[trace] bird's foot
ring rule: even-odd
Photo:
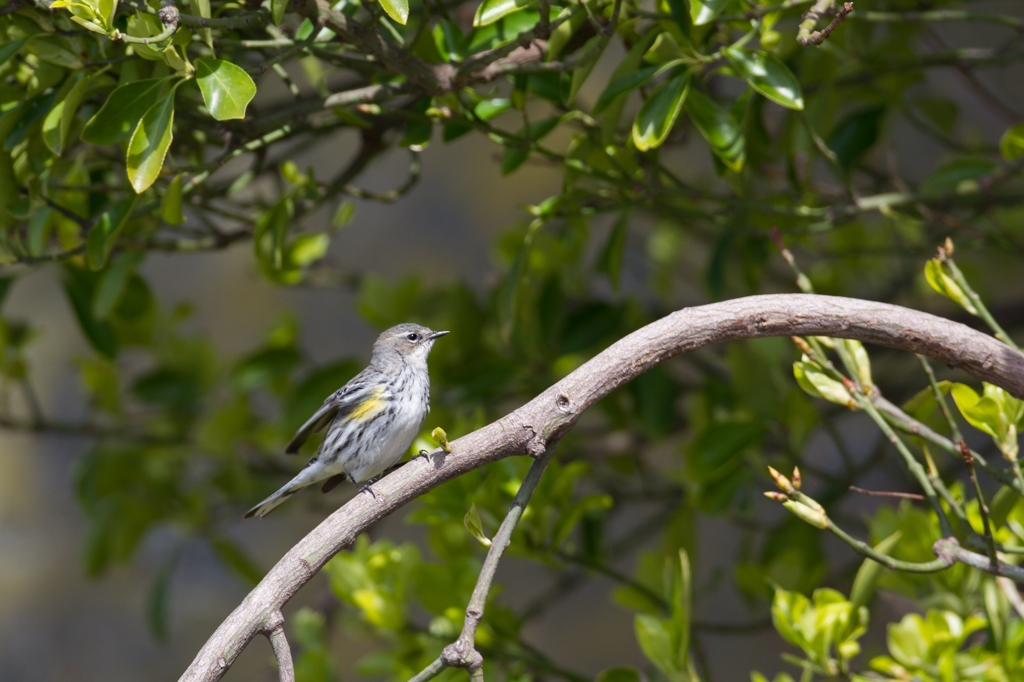
[[[379,481],[382,476],[379,476],[368,480],[363,486],[357,486],[357,494],[367,492],[372,496],[375,501],[378,499],[378,494],[370,487],[374,484]],[[380,492],[379,496],[381,502],[386,502],[386,498],[384,494]]]

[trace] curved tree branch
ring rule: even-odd
[[[286,554],[208,640],[181,678],[181,682],[218,681],[254,636],[272,629],[281,607],[337,553],[350,546],[361,532],[423,493],[470,470],[513,455],[540,456],[546,448],[572,428],[584,410],[614,390],[650,368],[680,354],[723,341],[774,336],[826,336],[859,340],[929,356],[1024,399],[1024,355],[990,336],[945,319],[893,305],[829,296],[789,294],[754,296],[677,311],[625,337],[514,412],[451,443],[451,453],[436,451],[427,458],[415,459],[375,484],[376,498],[359,494],[322,522]]]

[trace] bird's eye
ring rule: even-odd
[[[414,342],[418,340],[419,338],[418,334],[415,333],[411,333],[407,335],[407,339],[410,341]]]

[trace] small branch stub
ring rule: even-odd
[[[830,23],[821,31],[810,32],[817,22],[818,14],[814,11],[819,6],[817,5],[804,15],[804,21],[800,26],[797,39],[802,45],[806,46],[811,44],[820,46],[829,36],[845,19],[853,10],[853,2],[845,2],[837,11]]]

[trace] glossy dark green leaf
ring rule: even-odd
[[[703,136],[710,144],[715,155],[731,170],[737,172],[742,169],[745,161],[744,143],[741,128],[728,111],[722,109],[719,105],[695,87],[690,89],[686,99],[685,107],[695,125]]]
[[[137,199],[137,195],[130,195],[102,214],[90,231],[87,240],[87,259],[89,266],[92,270],[99,270],[104,266],[116,241],[118,235],[130,216]]]
[[[196,62],[196,80],[203,95],[205,104],[213,117],[218,120],[244,119],[247,106],[256,94],[256,87],[251,77],[241,68],[226,60],[200,58]]]
[[[130,82],[120,86],[111,92],[101,108],[87,123],[81,134],[81,139],[86,142],[101,145],[113,144],[130,138],[144,115],[158,100],[166,78],[154,78]]]
[[[172,131],[174,114],[174,90],[153,104],[143,117],[130,140],[127,153],[127,169],[129,180],[136,193],[141,193],[150,187],[159,175],[168,149],[173,137]]]
[[[801,88],[795,76],[783,62],[770,53],[729,48],[724,51],[731,65],[750,86],[770,100],[790,109],[802,110],[804,105]]]
[[[641,151],[647,151],[661,145],[669,135],[683,106],[689,87],[689,77],[685,72],[675,76],[646,100],[635,118],[632,130],[632,138],[635,146]]]
[[[402,25],[407,23],[409,15],[409,5],[408,0],[379,0],[382,7],[391,19]]]
[[[878,138],[880,124],[885,110],[884,107],[875,107],[847,115],[837,126],[827,141],[828,146],[833,150],[840,165],[848,171],[852,166],[864,153],[868,151]]]

